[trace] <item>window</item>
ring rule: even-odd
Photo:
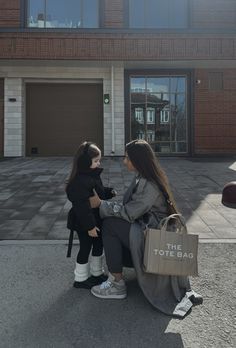
[[[145,138],[144,132],[140,130],[137,134],[137,139],[139,139],[144,140]]]
[[[154,124],[155,122],[154,123],[155,119],[155,108],[147,108],[147,124]]]
[[[147,141],[150,142],[154,142],[155,140],[155,132],[151,130],[148,130],[147,133]]]
[[[169,114],[170,114],[169,110],[161,110],[160,113],[160,123],[162,124],[169,123],[169,118],[170,120]]]
[[[168,28],[188,28],[188,0],[129,0],[129,22],[130,28],[157,28],[161,29]]]
[[[143,108],[135,108],[135,118],[138,123],[143,124],[144,122],[143,112]]]
[[[99,25],[99,0],[32,0],[28,0],[27,19],[27,27],[44,28],[97,28]]]
[[[187,100],[187,75],[154,75],[149,75],[137,76],[130,75],[130,131],[131,139],[144,139],[150,142],[155,152],[170,153],[186,153],[188,150],[188,123]]]

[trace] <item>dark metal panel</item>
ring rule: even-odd
[[[81,142],[87,140],[96,142],[103,152],[103,88],[102,84],[40,84],[26,84],[26,155],[30,156],[34,154],[41,156],[69,156],[73,155]]]

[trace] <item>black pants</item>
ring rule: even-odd
[[[132,224],[120,218],[110,217],[103,220],[102,233],[103,242],[106,260],[109,272],[114,273],[121,273],[123,266],[132,267],[131,257],[130,253],[129,234],[131,225]]]
[[[81,231],[77,232],[80,244],[80,248],[77,257],[77,263],[84,264],[88,262],[89,255],[92,248],[92,255],[95,256],[101,256],[103,252],[103,246],[101,234],[100,233],[98,237],[91,237],[89,236],[87,231]]]

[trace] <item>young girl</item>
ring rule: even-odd
[[[68,215],[68,220],[67,227],[71,230],[75,230],[78,234],[80,244],[80,248],[77,256],[77,260],[74,272],[75,276],[74,287],[90,289],[93,286],[101,283],[107,279],[103,272],[102,263],[102,259],[103,247],[100,229],[101,225],[98,208],[92,209],[89,202],[89,197],[94,196],[94,189],[100,198],[104,200],[111,198],[115,195],[115,191],[111,188],[104,187],[101,180],[100,176],[103,169],[99,168],[101,157],[101,151],[93,142],[83,142],[79,147],[73,161],[73,166],[66,188],[67,197],[72,202],[72,207]],[[92,252],[90,264],[88,262],[91,248]]]

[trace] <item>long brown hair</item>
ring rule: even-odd
[[[129,158],[135,168],[141,176],[155,183],[163,194],[167,202],[169,214],[178,213],[178,211],[167,177],[150,145],[144,140],[134,140],[126,145],[126,151]]]
[[[69,177],[66,183],[66,188],[70,183],[76,176],[79,172],[84,172],[88,171],[92,163],[92,159],[100,155],[100,151],[99,149],[95,143],[85,141],[85,142],[81,143],[73,159],[72,169]]]

